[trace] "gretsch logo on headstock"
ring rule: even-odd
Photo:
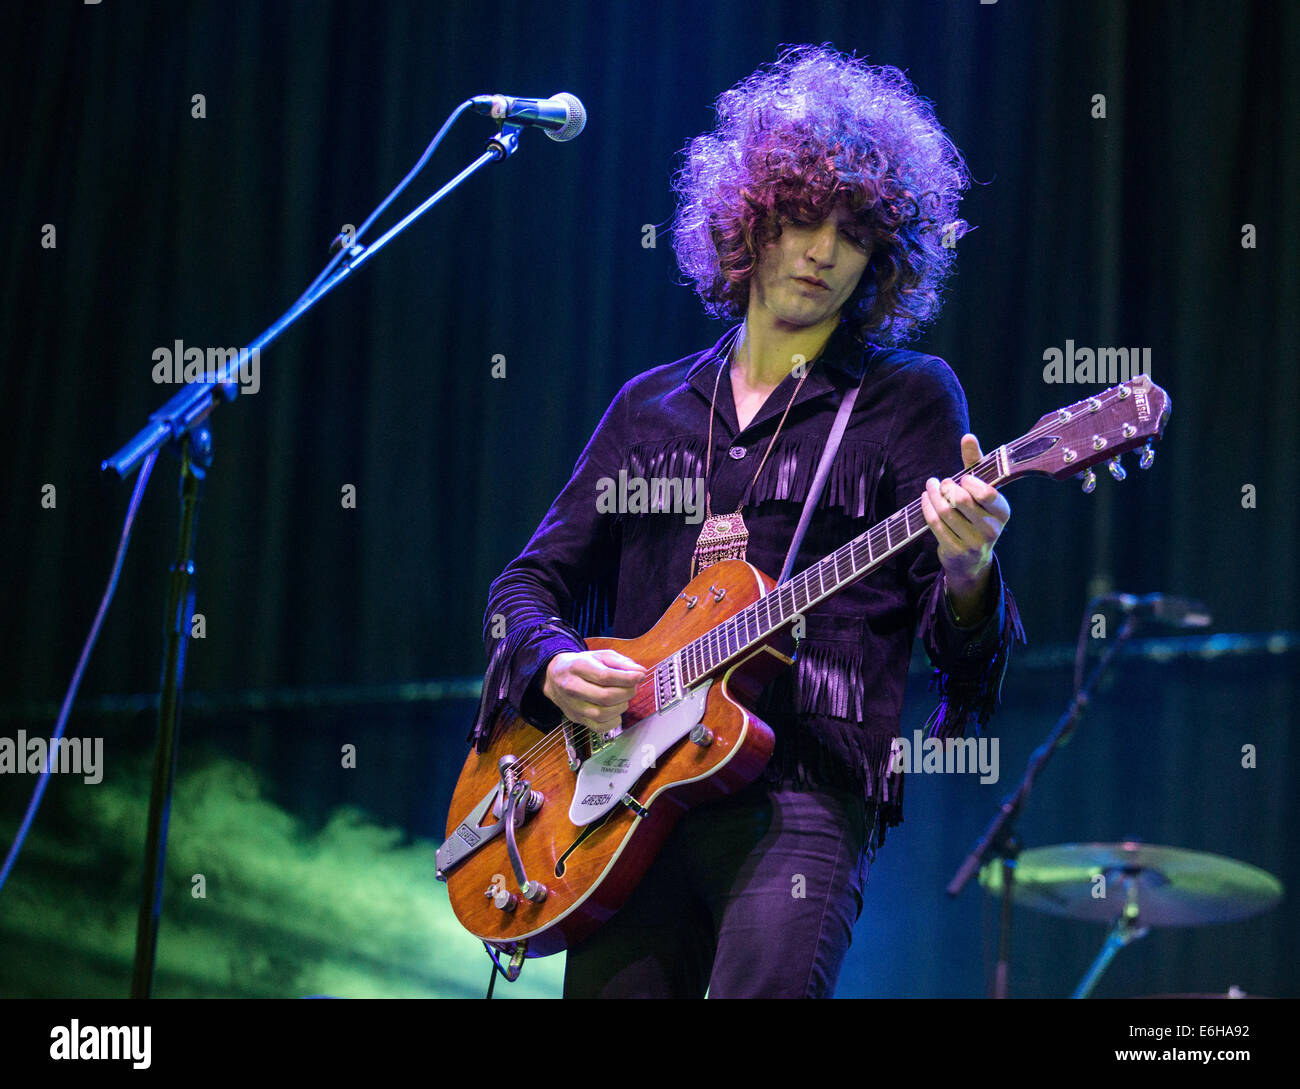
[[[1151,417],[1151,409],[1146,388],[1140,387],[1134,387],[1135,401],[1138,417],[1140,421],[1145,422]]]

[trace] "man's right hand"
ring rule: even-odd
[[[555,655],[548,664],[542,692],[571,721],[597,729],[606,730],[619,725],[639,683],[648,676],[647,670],[636,662],[611,648],[577,653],[562,653]]]

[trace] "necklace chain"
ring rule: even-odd
[[[796,386],[751,481],[742,495],[735,512],[731,515],[714,518],[711,508],[711,490],[708,486],[711,468],[712,438],[717,396],[722,373],[728,366],[730,356],[734,351],[743,325],[737,327],[737,332],[720,363],[711,402],[705,475],[706,489],[706,519],[693,555],[691,578],[695,576],[697,564],[700,570],[723,559],[736,558],[744,560],[749,536],[741,511],[769,455],[799,392],[817,359],[808,365]],[[749,342],[746,336],[745,341],[747,359],[749,363]]]

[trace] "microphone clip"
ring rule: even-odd
[[[507,122],[501,124],[500,128],[496,135],[489,139],[486,144],[487,150],[493,153],[498,161],[502,161],[508,158],[517,150],[519,142],[519,136],[523,129],[523,125]]]

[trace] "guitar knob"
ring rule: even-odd
[[[1139,467],[1144,470],[1149,469],[1153,463],[1155,454],[1151,444],[1151,440],[1149,440],[1139,456]]]
[[[695,726],[691,731],[690,736],[691,741],[702,748],[707,748],[712,742],[715,734],[701,723]]]
[[[1123,481],[1126,477],[1127,473],[1121,464],[1118,456],[1107,462],[1107,467],[1113,478],[1117,481]]]
[[[518,900],[514,893],[503,887],[491,886],[485,891],[485,896],[493,901],[493,906],[507,913],[515,910]]]
[[[1082,480],[1082,491],[1086,494],[1090,494],[1094,492],[1096,488],[1097,482],[1095,471],[1090,468],[1077,476]]]
[[[524,897],[534,903],[542,903],[546,898],[548,890],[545,886],[536,881],[530,880],[525,882],[521,889]]]

